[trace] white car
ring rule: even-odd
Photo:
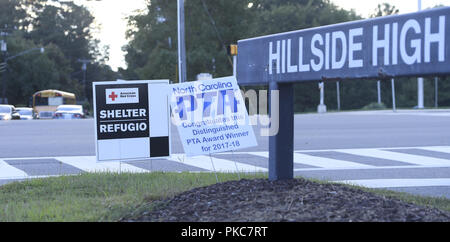
[[[20,114],[16,112],[15,107],[11,105],[0,105],[0,120],[5,120],[20,119]]]
[[[80,119],[85,118],[84,112],[83,111],[83,107],[80,105],[59,105],[53,117],[55,119]]]
[[[19,107],[15,109],[20,115],[20,119],[23,120],[31,120],[35,118],[36,117],[32,108],[23,107]]]

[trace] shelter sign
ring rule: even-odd
[[[127,81],[105,82],[94,82],[93,87],[96,146],[97,161],[131,160],[165,157],[170,156],[170,130],[168,96],[168,80],[159,80],[155,81]]]

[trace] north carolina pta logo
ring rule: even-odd
[[[139,89],[137,88],[123,88],[119,89],[106,89],[105,92],[106,100],[106,104],[120,104],[135,103],[139,103]]]

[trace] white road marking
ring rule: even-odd
[[[450,153],[450,147],[446,146],[441,146],[443,147],[420,147],[419,149],[427,150],[432,151],[447,153]]]
[[[188,157],[183,154],[172,154],[172,156],[169,160],[196,167],[197,167],[211,171],[215,170],[218,172],[237,172],[235,171],[242,172],[267,172],[267,169],[262,167],[254,166],[229,160],[212,157],[213,165],[211,162],[211,158],[208,156],[202,156]],[[237,165],[237,170],[235,169]],[[213,166],[214,163],[214,168]]]
[[[428,149],[430,150],[435,149],[439,149],[443,150],[440,152],[450,152],[450,146],[424,146],[426,147],[420,146],[410,146],[406,147],[387,147],[367,148],[352,148],[332,149],[325,149],[305,150],[295,150],[294,152],[299,153],[303,153],[324,152],[339,152],[347,150],[364,150],[368,149],[373,150],[383,150],[390,149],[388,150],[407,149]],[[261,153],[259,152],[234,152],[235,155],[240,154]],[[223,155],[229,154],[231,153],[217,153]],[[269,152],[267,151],[262,151],[267,153]]]
[[[13,178],[7,177],[0,177],[0,180],[17,180],[28,179],[26,180],[30,179],[45,178],[55,177],[59,177],[62,175],[38,175],[34,176],[20,177]],[[68,175],[63,175],[66,176],[70,176]]]
[[[353,169],[357,168],[361,169],[362,168],[369,169],[375,167],[370,165],[360,163],[341,160],[334,159],[315,156],[297,153],[294,153],[294,162],[296,163],[309,165],[318,167],[323,168],[332,169],[336,169],[349,168]]]
[[[421,116],[427,116],[446,117],[450,117],[450,111],[448,110],[425,111],[421,111],[413,110],[414,111],[408,110],[398,110],[395,112],[388,110],[384,110],[386,111],[370,111],[350,112],[330,113],[327,115],[400,115]]]
[[[415,114],[415,115],[430,116],[446,117],[450,117],[450,113],[431,113],[425,114],[425,113],[423,114]]]
[[[310,168],[313,169],[321,168],[326,169],[348,169],[346,168],[355,169],[369,169],[374,167],[374,166],[353,162],[347,161],[328,158],[308,155],[304,154],[296,153],[294,151],[294,163],[307,165],[316,167],[318,168]],[[268,152],[247,152],[250,154],[262,157],[267,158],[269,157]]]
[[[347,170],[372,170],[393,169],[415,169],[436,168],[445,168],[450,167],[450,165],[445,166],[441,165],[436,166],[430,165],[431,166],[415,165],[405,165],[401,166],[375,166],[368,168],[351,168],[347,167],[337,168],[302,168],[294,169],[294,171],[306,172],[309,171],[328,171]]]
[[[339,152],[355,155],[372,157],[384,159],[391,160],[399,161],[411,164],[425,166],[450,166],[450,160],[431,157],[418,155],[414,155],[408,154],[382,150],[376,149],[348,149],[346,150],[340,150]]]
[[[33,160],[50,159],[55,159],[55,157],[14,157],[10,158],[0,158],[0,159],[5,160]],[[66,156],[69,157],[73,157],[71,156]]]
[[[429,187],[446,186],[450,186],[450,178],[433,178],[431,179],[378,179],[356,180],[347,180],[335,181],[335,182],[348,184],[366,187],[371,188],[385,188],[408,187]]]
[[[140,173],[149,172],[148,170],[136,167],[123,162],[106,162],[98,163],[95,156],[79,156],[75,157],[55,157],[55,159],[60,161],[66,164],[70,165],[87,172],[116,172],[118,173],[123,172]]]
[[[425,156],[408,154],[382,150],[383,149],[420,149],[441,152],[450,153],[450,146],[430,146],[426,147],[410,147],[345,149],[309,150],[299,150],[294,152],[294,163],[314,166],[311,168],[306,168],[294,169],[294,171],[320,171],[370,169],[397,169],[450,167],[450,159],[444,159]],[[0,178],[6,177],[10,178],[14,177],[23,178],[28,176],[25,172],[6,163],[4,160],[24,160],[55,159],[87,172],[137,172],[135,173],[149,172],[149,170],[136,167],[123,162],[113,162],[97,163],[95,156],[64,156],[62,157],[43,157],[1,158],[0,163]],[[379,158],[408,163],[401,166],[375,166],[354,162],[304,154],[306,152],[323,152],[328,151],[339,152],[362,156]],[[212,157],[216,171],[221,172],[236,172],[236,165],[239,172],[267,172],[268,169],[261,167],[233,161],[231,155],[229,159],[221,159]],[[188,157],[183,154],[173,154],[169,160],[204,169],[210,171],[214,170],[209,156]],[[242,154],[247,154],[262,157],[267,159],[270,154],[266,151],[260,152],[234,152],[235,155]],[[220,153],[223,154],[231,154],[229,153]]]
[[[21,170],[10,165],[3,160],[0,160],[0,178],[24,178],[28,177],[28,174]]]

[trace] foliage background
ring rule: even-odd
[[[57,89],[76,93],[80,103],[84,103],[92,98],[91,87],[92,80],[113,80],[119,75],[113,71],[105,63],[108,57],[108,49],[99,49],[99,40],[94,38],[92,33],[97,27],[93,25],[94,17],[85,7],[77,5],[72,2],[62,2],[51,0],[0,0],[0,30],[9,34],[0,38],[7,42],[7,52],[0,56],[0,61],[4,62],[5,58],[10,57],[27,50],[44,46],[45,52],[42,54],[37,51],[9,60],[7,71],[2,74],[2,81],[6,80],[6,93],[9,103],[19,106],[29,106],[31,95],[37,91],[47,89]],[[82,84],[83,76],[79,59],[88,59],[92,62],[87,66],[86,81],[86,90]]]
[[[197,74],[205,72],[210,73],[215,77],[227,76],[232,75],[232,66],[225,47],[242,39],[264,35],[308,28],[361,19],[359,15],[353,11],[346,11],[326,0],[190,0],[185,3],[187,67],[188,80],[195,80]],[[130,43],[123,48],[127,51],[126,59],[129,69],[120,71],[126,78],[135,79],[147,79],[167,77],[177,83],[177,16],[176,1],[152,0],[148,6],[148,11],[144,14],[132,16],[129,22],[130,27],[127,33]],[[362,108],[370,103],[377,102],[377,80],[345,80],[340,82],[341,109],[349,110]],[[295,84],[295,112],[315,112],[319,101],[319,91],[317,82]],[[411,108],[417,105],[417,78],[399,78],[395,83],[397,107]],[[337,91],[335,82],[326,82],[325,87],[325,103],[329,109],[337,109]],[[439,106],[450,106],[450,83],[446,80],[439,82]],[[434,107],[434,78],[428,78],[424,80],[425,90],[425,107]],[[392,106],[391,86],[390,81],[382,80],[381,85],[381,92],[382,102],[388,107]],[[399,10],[388,4],[381,4],[374,11],[373,17],[397,14]]]
[[[127,32],[129,43],[122,48],[126,51],[127,68],[115,72],[105,63],[108,59],[108,48],[100,48],[98,39],[94,38],[93,33],[98,27],[94,25],[94,17],[85,7],[69,2],[60,2],[56,0],[0,0],[0,30],[10,34],[6,37],[0,37],[8,43],[8,55],[11,56],[26,50],[42,46],[46,49],[44,55],[34,52],[9,61],[8,71],[1,75],[2,82],[6,80],[7,90],[6,95],[10,103],[16,105],[28,105],[31,95],[38,90],[49,89],[58,89],[76,93],[80,102],[88,106],[92,96],[91,81],[98,81],[122,79],[169,79],[177,83],[177,8],[175,0],[147,0],[147,11],[141,11],[136,15],[129,17],[129,28]],[[232,75],[232,59],[227,52],[227,47],[241,39],[361,19],[357,12],[344,10],[334,5],[328,0],[187,0],[185,4],[187,67],[188,80],[195,80],[198,73],[210,73],[215,77],[219,77]],[[377,101],[376,80],[345,80],[340,82],[341,109],[348,110],[362,108],[369,104]],[[319,91],[317,82],[295,84],[295,112],[314,112],[319,102]],[[417,78],[399,78],[395,83],[397,107],[411,108],[417,105]],[[447,77],[442,77],[439,82],[439,106],[450,106],[450,83]],[[337,108],[336,82],[326,82],[325,87],[325,103],[330,111]],[[434,107],[434,78],[426,78],[424,83],[425,87],[425,107]],[[389,108],[392,104],[390,81],[382,80],[381,85],[382,102]],[[373,17],[396,14],[399,10],[388,4],[384,4],[373,10]],[[93,60],[87,65],[86,89],[83,85],[83,74],[79,59]],[[0,55],[0,63],[8,56]]]

